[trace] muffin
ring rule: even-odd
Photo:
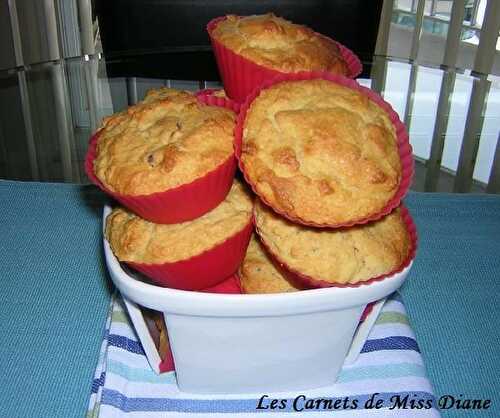
[[[105,235],[116,258],[141,272],[160,285],[190,290],[201,290],[215,285],[235,273],[243,258],[252,230],[252,199],[241,182],[235,181],[226,199],[213,210],[199,218],[183,223],[166,225],[149,222],[122,208],[115,208],[106,219]]]
[[[286,73],[304,71],[326,71],[337,74],[348,75],[348,69],[337,44],[332,40],[317,33],[305,26],[292,23],[271,13],[263,15],[241,16],[229,15],[218,23],[211,33],[213,38],[232,51],[255,63],[264,67]]]
[[[281,75],[301,73],[305,71],[319,71],[354,78],[362,72],[362,65],[358,57],[346,47],[303,26],[294,24],[271,14],[241,17],[232,15],[213,19],[208,23],[207,28],[225,91],[231,99],[242,104],[248,95],[265,82]]]
[[[227,109],[202,104],[193,93],[166,88],[149,91],[143,101],[105,119],[99,132],[94,169],[95,174],[105,187],[113,192],[132,196],[147,195],[172,189],[191,182],[202,177],[219,166],[233,155],[233,132],[235,125],[235,113]]]
[[[241,147],[240,166],[255,192],[276,211],[294,221],[315,226],[338,226],[360,222],[382,211],[398,191],[402,176],[402,171],[396,130],[386,110],[372,100],[352,81],[358,88],[348,87],[323,78],[312,78],[303,80],[281,81],[261,90],[240,114],[237,147]]]
[[[272,293],[280,293],[291,292],[300,290],[292,285],[280,272],[273,263],[266,253],[259,240],[254,234],[251,239],[244,259],[239,271],[240,281],[243,293],[253,294]]]
[[[400,208],[380,220],[349,228],[331,229],[318,229],[295,224],[278,215],[264,204],[257,202],[255,208],[255,220],[257,232],[270,252],[288,270],[319,281],[342,285],[360,283],[392,272],[401,267],[408,259],[413,244]]]

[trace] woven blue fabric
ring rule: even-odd
[[[110,281],[106,275],[101,246],[100,216],[104,197],[93,188],[56,184],[22,183],[0,181],[0,325],[2,333],[0,351],[0,416],[30,418],[83,417],[86,411],[94,369],[96,365],[110,297]]]
[[[0,181],[0,325],[3,333],[0,345],[0,417],[80,417],[85,415],[107,314],[111,286],[102,257],[100,215],[105,198],[95,188],[70,185]],[[437,397],[443,394],[492,399],[492,408],[476,414],[481,417],[500,416],[500,357],[499,343],[500,311],[498,307],[500,288],[500,197],[490,196],[423,194],[411,193],[406,200],[419,228],[420,244],[416,261],[402,292],[412,325]],[[470,411],[442,411],[443,416],[470,416]]]
[[[451,394],[457,397],[461,394],[466,398],[486,398],[492,400],[492,408],[474,413],[479,417],[500,417],[500,222],[500,196],[484,195],[430,194],[411,193],[405,201],[416,221],[420,239],[416,262],[401,292],[427,368],[429,378],[433,382],[436,396]],[[456,417],[469,416],[474,412],[454,409],[441,411],[444,416]]]

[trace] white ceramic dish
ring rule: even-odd
[[[367,303],[383,299],[402,285],[412,265],[386,279],[355,288],[324,288],[284,294],[251,295],[213,294],[178,290],[158,287],[136,279],[124,270],[113,254],[108,243],[104,239],[104,248],[107,265],[112,279],[126,301],[130,312],[138,305],[163,312],[176,369],[177,380],[180,390],[193,393],[260,393],[301,390],[333,384],[346,357],[356,332],[362,336],[355,339],[355,350],[360,350],[367,335],[367,327],[373,323],[373,319],[364,321],[367,325],[358,327],[358,322]],[[132,318],[147,353],[153,351],[148,345],[151,339],[140,323],[140,316],[131,314]],[[148,357],[154,369],[158,361],[153,352]],[[104,220],[110,211],[110,207],[104,209]]]

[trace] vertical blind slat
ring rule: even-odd
[[[86,94],[88,102],[90,126],[91,132],[96,132],[99,122],[98,107],[98,85],[97,87],[98,80],[97,76],[98,72],[98,66],[99,62],[95,58],[91,58],[90,60],[83,63],[84,67],[84,73]]]
[[[18,77],[22,108],[23,119],[25,130],[25,136],[32,179],[36,181],[40,180],[40,174],[34,136],[30,102],[26,77],[26,73],[23,71],[18,71]],[[12,37],[15,56],[17,66],[21,66],[24,64],[20,31],[16,4],[14,0],[9,0],[8,4],[10,17]]]
[[[92,15],[91,4],[90,0],[78,0],[78,12],[79,16],[80,28],[81,50],[83,54],[90,55],[95,53],[95,48],[93,36],[93,28]]]
[[[55,116],[58,133],[59,149],[62,165],[63,177],[66,182],[71,182],[73,179],[73,172],[72,159],[74,152],[73,148],[75,143],[74,138],[74,133],[69,121],[71,117],[71,112],[69,106],[69,100],[67,96],[68,92],[66,82],[65,72],[62,64],[58,63],[51,67],[51,71],[52,85],[55,102]]]
[[[478,151],[483,122],[483,115],[491,82],[484,77],[474,79],[465,126],[465,129],[459,159],[454,185],[454,192],[463,193],[469,192],[472,184],[472,178]]]
[[[371,88],[382,96],[384,96],[385,87],[386,83],[387,75],[387,60],[383,57],[374,56],[374,59],[371,71]]]
[[[378,31],[377,38],[374,55],[387,56],[388,48],[388,44],[391,24],[391,20],[394,6],[394,0],[384,0],[381,12]]]
[[[440,174],[442,157],[443,153],[448,122],[448,117],[451,105],[451,96],[453,92],[455,83],[455,74],[454,70],[447,70],[443,75],[441,85],[436,118],[431,145],[430,156],[426,164],[426,169],[424,191],[429,192],[436,192]]]
[[[388,55],[388,47],[391,23],[394,5],[394,0],[384,0],[380,18],[378,33],[370,76],[371,80],[371,88],[383,96],[385,88],[385,84],[387,71],[387,61],[384,57]]]
[[[455,67],[456,65],[458,55],[460,40],[465,11],[465,0],[454,0],[452,7],[449,25],[447,33],[445,51],[443,61],[443,65],[449,67]]]
[[[126,85],[128,102],[129,106],[132,105],[136,104],[138,101],[137,86],[137,82],[136,77],[127,77],[126,80]]]
[[[20,33],[18,16],[16,4],[15,0],[9,0],[8,4],[9,6],[9,10],[11,26],[12,35],[15,57],[17,66],[22,66],[24,63],[23,57],[21,37]]]
[[[499,134],[496,146],[495,154],[492,166],[486,191],[489,193],[500,193],[500,132]]]
[[[418,67],[417,64],[412,64],[411,67],[406,102],[404,116],[404,123],[406,124],[408,131],[410,130],[411,120],[413,109],[415,92],[416,88],[418,71]]]
[[[59,39],[58,28],[55,5],[55,0],[43,0],[43,8],[44,12],[46,33],[47,39],[47,43],[49,56],[51,60],[57,60],[61,58],[60,48],[59,43]]]
[[[486,6],[484,18],[480,35],[479,45],[477,49],[473,69],[475,73],[488,75],[491,72],[496,53],[496,47],[500,26],[500,0],[489,0]]]
[[[36,181],[40,181],[40,173],[38,165],[38,160],[35,143],[31,111],[31,106],[28,91],[28,86],[26,78],[26,73],[23,71],[19,71],[18,76],[20,93],[21,97],[22,111],[25,130],[25,136],[32,179]]]
[[[455,85],[455,74],[453,70],[447,70],[443,75],[441,85],[436,118],[431,145],[430,156],[426,164],[426,169],[424,190],[427,192],[432,192],[436,191],[441,169],[441,164],[445,141],[445,137],[448,124],[448,116],[450,111],[451,103],[450,99]],[[445,52],[443,60],[443,66],[450,68],[455,68],[457,59],[462,26],[465,12],[465,0],[455,0],[452,6],[449,26],[447,31]]]
[[[416,61],[418,54],[420,44],[425,6],[425,0],[418,0],[416,15],[416,22],[412,38],[412,42],[409,59],[412,63]],[[404,116],[404,121],[408,129],[410,129],[411,117],[413,111],[414,97],[417,80],[417,66],[412,64],[410,75],[406,102]]]
[[[417,6],[415,28],[413,34],[411,47],[409,59],[412,61],[416,60],[418,55],[420,41],[422,33],[422,29],[424,16],[425,4],[425,0],[418,0],[418,4]]]
[[[491,83],[486,77],[491,71],[496,51],[496,46],[500,24],[500,3],[496,0],[489,0],[486,5],[485,16],[481,31],[480,40],[476,54],[473,71],[481,76],[474,81],[466,122],[466,127],[460,153],[459,162],[455,180],[454,189],[455,192],[469,192],[472,184],[472,178],[477,157],[483,122],[483,116],[486,105],[486,101]]]

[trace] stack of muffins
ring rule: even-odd
[[[379,96],[352,80],[362,70],[359,60],[344,46],[305,27],[268,14],[248,17],[228,16],[212,20],[207,27],[226,92],[203,91],[196,94],[165,88],[149,92],[142,102],[107,118],[91,142],[86,165],[88,175],[100,187],[121,203],[108,217],[105,234],[116,257],[147,276],[156,284],[180,289],[237,292],[236,280],[240,280],[242,293],[275,293],[329,286],[356,286],[381,279],[405,267],[415,255],[416,236],[409,212],[399,204],[410,184],[413,166],[407,134],[396,114]],[[237,162],[243,176],[235,175]]]
[[[236,147],[241,170],[259,199],[255,206],[255,225],[264,251],[256,245],[253,251],[261,256],[268,254],[278,266],[281,277],[275,275],[275,289],[281,282],[283,291],[291,291],[290,286],[298,289],[334,286],[354,286],[380,279],[404,267],[415,251],[414,228],[406,208],[397,208],[411,177],[411,164],[404,165],[402,155],[404,136],[400,135],[401,125],[393,112],[380,106],[381,101],[354,82],[327,74],[309,73],[275,78],[249,97],[240,110],[236,136]],[[254,288],[253,280],[245,276],[254,269],[245,262],[242,271],[243,289]]]
[[[152,279],[158,285],[187,290],[201,290],[214,286],[235,273],[241,263],[252,232],[252,199],[243,183],[234,179],[236,164],[233,147],[236,115],[229,107],[212,106],[210,99],[198,97],[191,93],[165,88],[149,92],[142,102],[104,120],[103,125],[91,141],[87,162],[87,172],[92,180],[124,206],[116,207],[106,220],[106,236],[116,257]]]

